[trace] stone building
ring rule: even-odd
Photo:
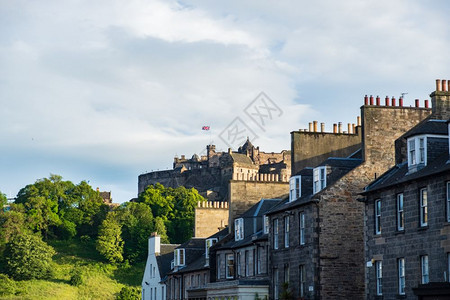
[[[396,140],[396,165],[370,184],[364,192],[365,216],[365,261],[366,295],[367,299],[392,299],[397,298],[420,299],[450,299],[450,226],[450,178],[448,120],[450,116],[450,96],[447,81],[437,80],[436,91],[431,94],[432,115]]]
[[[364,249],[363,234],[364,206],[356,199],[366,185],[395,164],[394,141],[411,128],[426,118],[432,111],[427,108],[403,106],[403,98],[397,106],[395,99],[385,98],[385,105],[381,105],[381,98],[365,97],[365,104],[361,108],[361,126],[348,125],[349,130],[345,132],[336,128],[333,133],[318,132],[316,123],[307,131],[291,132],[292,148],[292,169],[295,175],[290,180],[290,199],[285,204],[281,204],[268,214],[270,218],[269,242],[271,251],[269,258],[272,277],[270,285],[271,298],[277,299],[282,288],[282,282],[288,282],[294,297],[303,297],[307,299],[364,299]],[[339,157],[330,158],[329,154]]]
[[[208,299],[255,299],[256,295],[263,299],[269,296],[268,247],[268,230],[266,212],[279,203],[282,199],[262,199],[241,215],[234,219],[234,231],[216,244],[211,249],[210,277],[211,281],[207,286],[207,295]]]

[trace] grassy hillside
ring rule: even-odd
[[[115,299],[122,287],[129,286],[140,287],[145,265],[142,263],[135,266],[129,266],[125,264],[117,266],[102,261],[95,249],[95,246],[93,242],[83,244],[75,240],[67,242],[55,241],[50,243],[58,253],[53,257],[54,265],[54,275],[52,279],[46,280],[15,281],[11,283],[12,288],[12,294],[0,296],[0,299],[89,299]],[[82,273],[83,283],[78,286],[72,286],[70,283],[71,273],[75,268]]]

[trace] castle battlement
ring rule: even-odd
[[[244,173],[233,173],[232,180],[239,181],[249,181],[270,182],[288,182],[290,176],[285,174],[281,176],[278,174],[256,173],[258,174]]]
[[[228,202],[222,201],[198,201],[197,208],[203,208],[220,209],[228,209]]]

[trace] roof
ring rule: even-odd
[[[330,157],[320,164],[317,166],[328,166],[340,168],[350,168],[350,169],[354,168],[363,162],[362,161],[362,160],[358,158],[348,158]]]
[[[247,246],[252,244],[256,241],[264,240],[264,235],[266,239],[268,234],[264,234],[262,229],[256,233],[248,236],[241,240],[237,241],[236,242],[234,238],[230,240],[222,245],[214,247],[218,250],[229,249],[233,249],[242,247]]]
[[[314,195],[310,194],[302,197],[294,201],[289,202],[289,197],[287,197],[281,202],[276,206],[271,209],[267,214],[272,214],[289,209],[290,209],[310,203]]]
[[[258,217],[263,215],[282,200],[279,198],[277,199],[261,199],[258,203],[254,205],[240,216],[240,218],[249,218]]]
[[[249,165],[254,166],[256,167],[253,162],[247,155],[233,152],[229,154],[232,158],[234,162],[241,164]]]
[[[206,260],[204,252],[203,255],[199,256],[199,258],[192,262],[187,265],[186,267],[182,268],[175,272],[171,272],[174,274],[184,273],[189,272],[201,270],[210,268],[208,267],[210,266],[206,266]]]
[[[397,165],[392,168],[386,172],[376,180],[366,187],[365,191],[360,194],[366,195],[378,190],[390,187],[401,183],[405,183],[409,181],[414,180],[444,172],[450,171],[450,166],[449,155],[446,151],[430,163],[419,170],[415,172],[408,174],[408,166],[407,162]]]
[[[173,253],[174,249],[181,245],[179,244],[161,244],[160,247],[160,255],[163,255],[169,253]]]
[[[191,238],[191,239],[175,248],[178,249],[183,249],[181,248],[188,249],[204,249],[205,245],[205,238]]]
[[[172,252],[157,256],[156,259],[157,262],[160,275],[160,278],[163,279],[171,270],[171,262],[174,258],[173,252]]]
[[[425,120],[414,127],[403,135],[404,138],[408,138],[414,136],[424,134],[448,135],[448,129],[447,120],[446,120],[425,119]]]
[[[313,176],[313,168],[309,167],[306,167],[304,168],[295,174],[291,176]]]
[[[226,236],[229,232],[229,228],[227,227],[225,227],[225,228],[212,235],[207,238],[207,239],[212,238],[217,238],[219,240]]]

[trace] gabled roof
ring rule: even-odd
[[[254,167],[256,167],[253,162],[247,155],[233,152],[230,155],[233,160],[233,162],[235,162],[242,165],[246,165]]]
[[[258,217],[262,216],[273,207],[281,201],[281,197],[277,199],[261,199],[258,203],[254,205],[249,209],[238,217],[239,218],[249,218]]]
[[[330,157],[320,164],[317,166],[329,166],[339,168],[347,168],[352,169],[362,163],[362,160],[358,158],[348,158]]]
[[[206,261],[205,254],[201,255],[195,260],[183,268],[182,268],[175,272],[172,272],[172,274],[177,274],[206,269],[210,268],[208,267],[210,266],[206,266]]]
[[[295,174],[291,176],[313,176],[313,168],[309,167],[306,167],[304,168]]]
[[[248,236],[241,240],[237,241],[236,242],[234,238],[221,245],[215,247],[216,250],[233,249],[244,247],[252,244],[256,241],[260,241],[265,239],[263,238],[267,238],[267,234],[264,234],[262,229],[256,233]]]
[[[366,187],[365,191],[360,194],[366,195],[378,190],[390,187],[401,183],[405,183],[412,180],[415,180],[443,172],[447,172],[450,171],[450,166],[449,155],[446,151],[437,158],[421,169],[415,172],[408,174],[408,166],[407,162],[397,165],[392,168],[386,172],[381,176]]]
[[[204,249],[205,245],[205,238],[191,238],[191,239],[184,243],[175,248],[177,249]]]
[[[405,138],[407,138],[418,135],[425,134],[448,135],[448,127],[447,122],[446,120],[426,119],[420,123],[416,126],[411,129],[402,136]]]
[[[160,275],[160,278],[163,279],[171,270],[171,262],[173,259],[174,258],[173,251],[156,257],[156,260],[157,262]]]

